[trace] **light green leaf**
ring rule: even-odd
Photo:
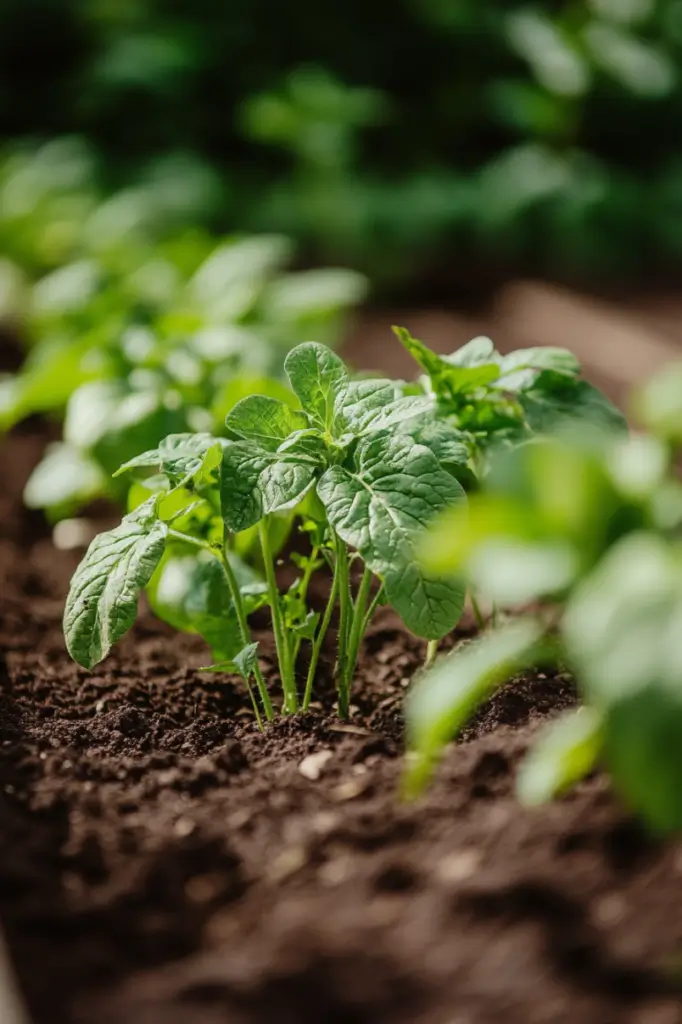
[[[118,527],[100,535],[92,542],[72,579],[64,614],[64,631],[69,654],[79,664],[90,669],[106,657],[114,643],[128,631],[136,617],[139,594],[151,578],[164,552],[168,527],[156,518],[157,497],[153,497],[125,518]]]
[[[441,509],[465,501],[464,492],[456,480],[439,466],[433,452],[404,435],[385,433],[369,437],[359,444],[354,467],[333,466],[324,473],[318,484],[318,494],[327,511],[330,523],[345,542],[358,550],[369,568],[384,579],[388,599],[412,631],[429,638],[438,638],[450,630],[460,617],[464,599],[462,585],[425,570],[415,560],[414,547],[425,528]]]
[[[548,346],[517,350],[503,357],[501,361],[501,375],[492,386],[508,391],[519,391],[532,387],[541,370],[550,370],[564,375],[570,378],[577,378],[581,370],[580,364],[576,357],[567,349]]]
[[[498,357],[491,339],[484,336],[479,336],[469,341],[447,357],[447,361],[454,365],[462,367],[473,367],[497,362]]]
[[[101,494],[105,486],[105,480],[101,471],[95,462],[82,452],[63,442],[58,442],[49,446],[42,460],[31,474],[24,490],[24,502],[28,508],[38,509],[67,510],[79,507]]]
[[[189,479],[205,464],[207,453],[211,451],[211,462],[215,467],[219,464],[223,446],[216,438],[207,433],[188,434],[183,433],[170,435],[162,440],[157,448],[145,452],[128,461],[117,470],[114,476],[118,476],[127,471],[138,468],[153,467],[173,478]]]
[[[232,659],[244,645],[226,576],[218,560],[208,552],[194,552],[186,545],[172,544],[147,588],[150,605],[157,616],[179,630],[201,635],[210,647],[215,660]]]
[[[406,789],[415,796],[427,782],[446,744],[456,736],[476,710],[501,685],[522,669],[534,662],[543,629],[535,620],[523,619],[465,645],[438,661],[432,669],[416,681],[406,700],[406,717],[410,754],[406,774]]]
[[[393,328],[396,334],[403,345],[423,370],[429,375],[433,389],[440,398],[450,397],[474,390],[495,380],[500,374],[500,367],[492,354],[489,363],[479,363],[478,358],[482,352],[481,346],[477,344],[475,351],[478,360],[473,360],[474,350],[469,354],[464,351],[467,346],[450,356],[444,357],[437,355],[422,342],[412,337],[408,330],[401,328]]]
[[[282,402],[270,397],[254,394],[239,401],[226,417],[226,424],[230,431],[247,440],[253,441],[270,451],[276,451],[280,444],[296,431],[307,430],[308,420],[305,414],[293,410]]]
[[[257,660],[257,654],[259,645],[256,641],[246,645],[234,656],[233,661],[240,675],[248,682],[255,669]]]
[[[293,390],[299,399],[303,408],[317,426],[324,430],[331,430],[334,419],[336,401],[349,382],[348,372],[342,360],[325,346],[314,342],[307,342],[296,347],[288,355],[285,361],[285,370]]]
[[[602,751],[604,741],[602,716],[592,708],[582,707],[565,712],[545,726],[520,766],[516,784],[517,794],[521,802],[527,806],[536,806],[547,802],[569,789],[593,770]]]

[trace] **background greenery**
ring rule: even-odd
[[[371,275],[380,288],[397,290],[443,266],[465,275],[478,267],[521,268],[586,278],[658,273],[682,254],[682,145],[678,131],[682,115],[682,0],[569,0],[534,4],[494,0],[305,0],[281,5],[265,0],[5,0],[0,39],[0,133],[8,140],[76,134],[92,144],[100,187],[114,190],[144,175],[169,172],[202,198],[197,215],[213,231],[282,231],[300,242],[306,260],[344,261]]]

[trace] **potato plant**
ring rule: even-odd
[[[628,435],[575,428],[553,438],[536,439],[497,456],[480,492],[470,498],[466,518],[455,508],[440,518],[422,544],[420,557],[426,569],[453,574],[499,605],[518,610],[514,617],[439,661],[413,687],[406,708],[410,754],[406,776],[407,792],[418,793],[430,776],[446,744],[455,737],[483,701],[517,673],[533,666],[567,667],[577,680],[582,706],[546,725],[520,769],[517,788],[524,803],[537,804],[565,790],[600,764],[608,766],[617,789],[657,832],[682,828],[679,780],[682,769],[682,659],[679,642],[682,617],[682,487],[673,469],[682,434],[678,370],[650,383],[639,398],[640,419],[655,432]]]
[[[132,509],[118,528],[94,540],[72,582],[64,619],[68,648],[75,660],[88,669],[101,660],[134,622],[139,594],[145,588],[155,613],[177,628],[200,633],[212,648],[214,670],[239,672],[250,687],[258,720],[274,713],[248,626],[248,614],[266,603],[270,609],[285,713],[309,707],[322,646],[334,618],[337,624],[336,683],[340,716],[348,716],[352,681],[363,637],[379,602],[390,603],[411,632],[426,640],[426,663],[434,659],[438,641],[458,623],[465,602],[465,586],[457,577],[425,567],[414,555],[424,533],[438,516],[466,505],[466,492],[479,488],[485,432],[460,430],[453,415],[444,415],[430,389],[384,378],[354,379],[341,359],[325,346],[310,342],[295,347],[284,362],[290,389],[282,398],[259,394],[246,395],[227,413],[225,438],[186,432],[169,436],[160,445],[127,461],[116,473],[142,475],[130,489]],[[309,542],[309,551],[291,553],[299,574],[285,594],[277,587],[276,558],[294,519]],[[310,608],[308,591],[312,575],[325,565],[331,573],[329,597],[322,613]],[[482,378],[491,379],[490,369],[476,379],[467,373],[467,406],[488,405]],[[257,539],[260,573],[239,558],[247,550],[252,554]],[[300,653],[304,643],[310,649],[303,678]]]

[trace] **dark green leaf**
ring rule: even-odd
[[[385,433],[371,436],[359,444],[354,468],[334,466],[327,470],[318,483],[318,494],[326,508],[330,523],[345,542],[357,548],[370,569],[384,579],[388,599],[412,631],[429,638],[438,638],[451,629],[460,617],[464,599],[464,590],[461,585],[424,570],[414,558],[414,546],[424,529],[442,508],[465,500],[463,491],[455,479],[439,466],[432,452],[405,435]]]
[[[247,440],[254,441],[267,450],[274,451],[294,432],[308,429],[308,419],[304,414],[293,410],[283,402],[270,397],[254,394],[239,401],[226,417],[226,425],[232,432]]]

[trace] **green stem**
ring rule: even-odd
[[[373,617],[375,611],[382,597],[384,588],[382,583],[372,601],[370,604],[364,619],[362,629],[362,635],[364,636]]]
[[[366,616],[372,578],[372,574],[365,564],[362,578],[358,590],[353,612],[349,641],[349,652],[346,665],[346,678],[345,682],[346,700],[348,700],[358,658],[360,646],[364,632],[363,628]]]
[[[429,640],[427,644],[424,668],[427,669],[434,663],[437,653],[438,645],[438,640]]]
[[[242,643],[246,646],[251,640],[251,635],[239,585],[225,550],[211,545],[207,542],[169,528],[169,535],[177,539],[208,551],[219,560],[225,574],[237,617]],[[257,662],[254,668],[254,675],[267,720],[271,722],[274,718],[274,713],[263,675]],[[247,680],[247,687],[251,695],[259,726],[263,728],[250,685]]]
[[[251,641],[251,635],[239,585],[228,557],[224,549],[216,550],[227,579],[237,616],[242,641],[245,646]],[[259,665],[256,660],[253,672],[266,716],[269,722],[274,719],[274,713],[266,683]]]
[[[319,545],[315,545],[312,549],[305,571],[300,583],[299,590],[300,599],[305,603],[307,599],[307,593],[311,577],[315,568],[320,549]],[[301,636],[297,636],[295,640],[292,655],[292,669],[295,674],[295,669],[302,640]]]
[[[334,534],[336,561],[336,572],[338,576],[338,594],[340,609],[340,614],[338,636],[337,673],[337,689],[339,697],[338,708],[340,717],[345,718],[348,713],[348,694],[346,690],[347,663],[349,634],[353,609],[349,579],[349,557],[344,543],[338,535]]]
[[[483,631],[486,626],[486,622],[474,593],[470,589],[469,595],[476,622],[480,630]]]
[[[259,522],[259,534],[270,603],[273,628],[284,695],[284,713],[295,713],[298,709],[298,700],[291,662],[291,653],[282,618],[280,604],[280,596],[276,581],[273,559],[268,530],[268,520],[266,516]]]
[[[311,656],[311,660],[308,672],[303,703],[303,710],[308,710],[310,704],[315,676],[324,639],[328,631],[337,597],[339,582],[338,573],[335,568],[330,594],[322,620],[314,641]]]

